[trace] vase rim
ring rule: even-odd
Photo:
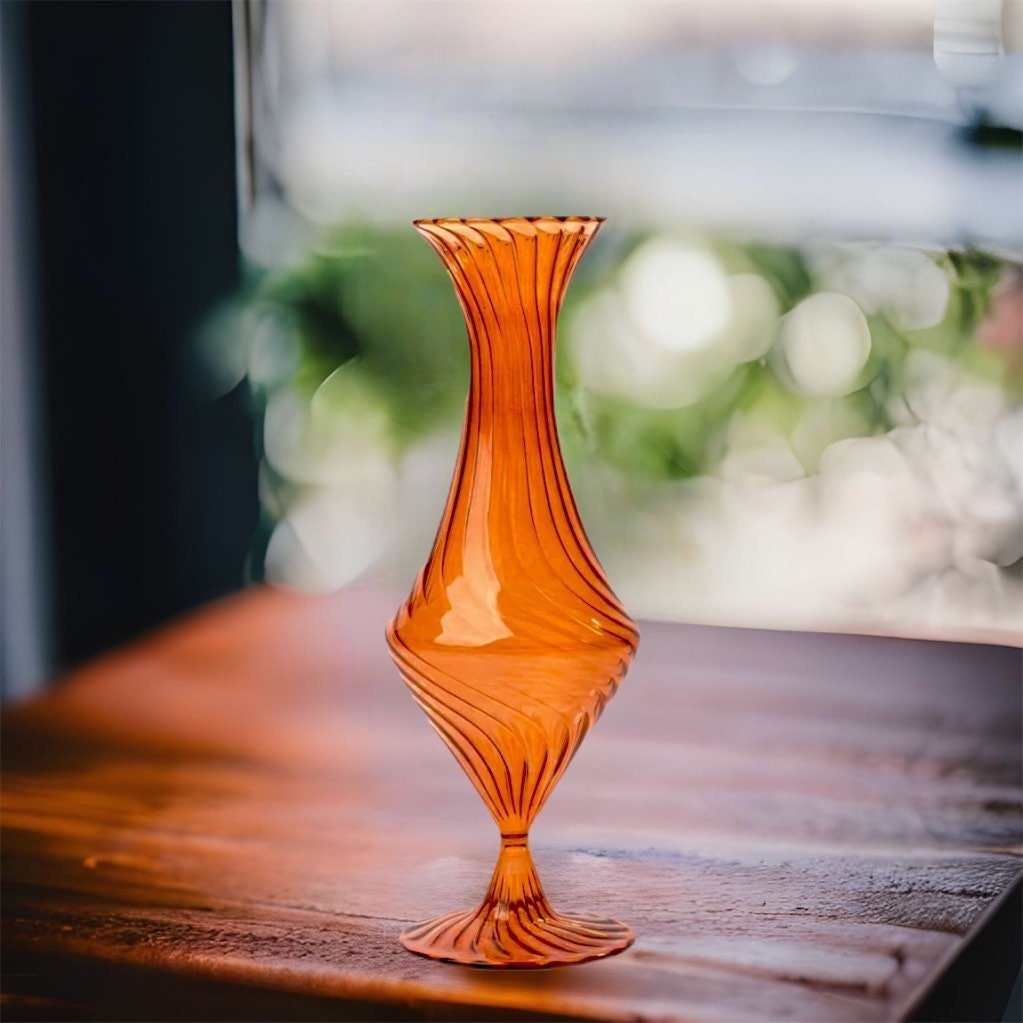
[[[602,216],[566,215],[559,216],[549,215],[539,216],[519,216],[485,217],[481,216],[459,217],[418,218],[412,221],[414,227],[450,224],[454,223],[468,225],[480,223],[498,224],[502,225],[513,222],[542,223],[580,223],[585,224],[594,223],[601,224],[605,222],[606,218]]]

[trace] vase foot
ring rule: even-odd
[[[407,950],[426,957],[447,962],[480,967],[521,969],[540,968],[576,964],[613,955],[629,947],[634,942],[634,934],[628,926],[611,919],[585,915],[563,915],[549,911],[542,917],[527,916],[523,911],[503,912],[483,906],[476,910],[452,913],[414,926],[401,935],[400,941]]]
[[[629,927],[612,919],[586,915],[562,915],[553,910],[546,898],[530,854],[525,832],[502,836],[499,856],[489,887],[481,905],[476,909],[451,913],[417,925],[404,932],[399,939],[404,947],[414,953],[437,960],[471,966],[510,969],[540,968],[575,964],[616,954],[631,946],[635,936]]]

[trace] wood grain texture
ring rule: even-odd
[[[634,947],[614,960],[524,976],[498,975],[426,961],[401,950],[396,935],[411,922],[480,899],[498,846],[495,827],[454,761],[430,729],[389,663],[381,634],[394,594],[355,590],[321,601],[256,588],[79,671],[45,697],[7,714],[4,732],[4,903],[6,955],[109,978],[92,995],[114,1019],[122,977],[144,973],[161,1002],[147,1018],[371,1018],[391,1018],[669,1020],[886,1020],[903,1018],[955,959],[967,935],[1021,873],[1020,652],[1008,648],[648,624],[633,671],[535,825],[532,845],[549,894],[560,904],[630,920],[639,935]],[[37,999],[81,999],[77,991],[13,994],[4,1011],[11,1020]],[[252,995],[247,1013],[196,992],[211,984]]]

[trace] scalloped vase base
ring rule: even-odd
[[[475,910],[451,913],[421,924],[402,933],[400,941],[407,950],[426,957],[456,964],[488,968],[534,969],[577,964],[617,954],[633,944],[634,935],[629,927],[612,919],[585,915],[563,915],[550,911],[542,917],[529,917],[521,910],[501,913],[496,907],[490,911],[482,906]]]

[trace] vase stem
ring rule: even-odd
[[[551,914],[551,908],[546,899],[528,847],[528,837],[525,833],[511,836],[502,835],[500,851],[492,878],[480,909],[488,908],[500,917],[506,917],[513,913],[525,913],[531,918],[541,918]]]

